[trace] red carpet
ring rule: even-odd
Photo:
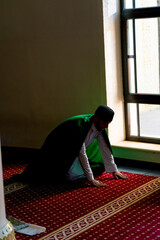
[[[87,185],[84,180],[81,180],[70,183],[63,184],[55,186],[24,186],[21,184],[13,184],[7,180],[12,174],[12,167],[7,169],[4,165],[5,187],[5,192],[6,210],[7,214],[26,222],[46,227],[46,232],[32,237],[16,233],[16,239],[22,240],[26,239],[33,240],[38,239],[53,240],[67,239],[100,240],[104,239],[129,240],[137,239],[141,240],[146,239],[153,240],[160,239],[160,204],[159,200],[160,190],[160,178],[127,173],[130,178],[129,180],[114,180],[111,174],[102,174],[99,178],[108,185],[104,188],[97,188]],[[13,166],[14,173],[22,171],[24,167],[20,166]]]
[[[18,173],[23,171],[27,165],[26,163],[20,164],[21,163],[16,163],[16,165],[13,161],[13,163],[11,162],[7,162],[9,163],[3,163],[3,177],[6,182],[13,174],[18,174]]]

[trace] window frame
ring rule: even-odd
[[[124,105],[125,115],[126,139],[127,140],[154,143],[160,143],[160,138],[141,137],[140,134],[140,129],[139,112],[138,107],[139,109],[139,104],[156,104],[160,105],[160,94],[147,94],[131,93],[129,92],[128,65],[128,60],[127,39],[127,20],[131,19],[150,18],[160,17],[160,6],[154,7],[139,8],[125,9],[124,6],[124,0],[120,0],[120,7],[121,15],[120,13],[121,37],[122,61],[122,65],[123,85]],[[138,132],[138,136],[130,136],[129,131],[128,107],[126,106],[130,103],[136,103],[137,105],[137,114]],[[136,74],[136,69],[135,72]]]

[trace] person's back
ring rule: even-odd
[[[69,168],[78,154],[79,151],[82,145],[88,131],[93,121],[93,114],[86,114],[84,115],[80,115],[72,117],[66,120],[60,124],[54,129],[51,132],[47,137],[42,146],[39,153],[37,155],[30,163],[27,167],[22,174],[25,181],[36,182],[41,182],[58,181],[63,179]]]

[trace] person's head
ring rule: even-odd
[[[100,105],[96,110],[94,116],[94,123],[98,131],[105,130],[103,129],[108,128],[108,124],[112,121],[114,115],[114,111],[110,108],[108,106]]]

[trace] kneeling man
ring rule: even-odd
[[[106,129],[112,120],[115,112],[107,106],[100,105],[96,110],[94,114],[88,114],[72,117],[66,120],[59,125],[49,134],[41,148],[39,156],[31,162],[21,175],[21,179],[32,182],[55,182],[67,179],[72,180],[85,177],[93,186],[100,187],[106,186],[105,184],[95,179],[95,176],[104,172],[105,171],[108,173],[112,172],[115,179],[116,178],[127,179],[127,176],[119,172],[115,163],[108,137],[105,129]]]

